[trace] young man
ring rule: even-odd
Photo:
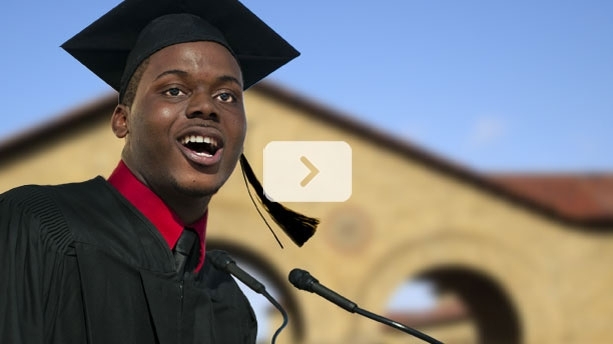
[[[112,116],[112,130],[125,144],[119,164],[108,180],[98,177],[87,182],[53,186],[27,186],[13,189],[0,197],[0,343],[254,343],[256,334],[256,321],[249,303],[228,274],[218,270],[205,259],[204,239],[208,203],[233,171],[241,154],[246,131],[243,91],[296,56],[298,52],[236,0],[126,0],[64,44],[63,48],[119,92],[119,102]]]

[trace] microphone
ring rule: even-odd
[[[291,271],[289,275],[289,280],[296,288],[318,294],[319,295],[350,312],[354,313],[358,305],[335,292],[320,284],[318,280],[312,276],[309,272],[296,268]]]
[[[213,251],[207,252],[210,259],[214,266],[221,270],[225,271],[229,273],[237,278],[247,286],[253,290],[257,293],[262,294],[265,292],[265,286],[249,274],[239,267],[238,267],[236,263],[226,251],[218,250],[211,250]]]
[[[216,268],[227,272],[235,277],[255,292],[264,296],[279,310],[283,317],[283,323],[274,334],[271,341],[274,344],[279,333],[284,329],[288,322],[288,315],[281,305],[268,293],[264,285],[248,273],[239,267],[227,252],[222,250],[212,250],[207,252],[207,256]]]
[[[358,305],[342,296],[319,283],[320,282],[307,271],[296,268],[289,273],[289,280],[296,288],[318,294],[323,297],[350,312],[359,314],[412,335],[425,341],[432,344],[443,344],[443,343],[419,331],[402,324],[360,308]]]

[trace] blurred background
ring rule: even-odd
[[[613,315],[613,305],[605,294],[613,285],[610,266],[613,244],[613,159],[609,150],[613,145],[613,99],[609,94],[613,78],[613,2],[601,1],[438,2],[405,0],[359,1],[241,1],[301,51],[302,55],[270,76],[267,83],[248,91],[247,104],[250,131],[246,148],[257,171],[261,171],[261,150],[271,140],[344,140],[353,147],[353,196],[341,204],[295,204],[298,209],[323,220],[316,236],[300,250],[287,241],[284,251],[277,248],[246,196],[240,176],[234,176],[214,204],[209,246],[228,249],[264,281],[288,309],[293,320],[283,338],[287,343],[406,343],[406,336],[345,313],[313,295],[294,291],[285,280],[291,267],[307,268],[322,281],[365,307],[432,334],[448,343],[606,343],[612,340],[606,319]],[[0,88],[4,107],[0,128],[0,192],[24,183],[60,183],[109,174],[118,160],[122,142],[113,138],[108,123],[116,99],[110,88],[59,48],[63,42],[121,1],[39,1],[8,2],[0,14],[3,78]],[[280,322],[278,315],[260,295],[250,296],[261,323],[260,342],[267,342]],[[261,234],[245,242],[252,228]]]
[[[245,4],[301,51],[302,56],[273,74],[271,78],[298,92],[363,120],[372,125],[413,141],[462,164],[479,170],[600,171],[613,169],[608,148],[613,147],[610,87],[613,78],[613,46],[609,40],[613,30],[613,3],[605,0],[571,1],[544,0],[503,2],[471,1],[384,0],[375,2],[342,0],[323,1],[244,0]],[[0,137],[7,137],[106,92],[109,87],[59,48],[62,43],[121,1],[117,0],[80,1],[76,0],[6,2],[0,14],[3,78],[0,90],[5,104]]]

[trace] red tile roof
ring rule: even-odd
[[[487,176],[492,180],[513,193],[549,208],[559,215],[571,218],[577,221],[593,220],[606,221],[613,221],[613,173],[596,175],[590,174],[583,175],[579,174],[499,174]]]

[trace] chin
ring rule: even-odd
[[[184,183],[177,182],[175,186],[177,190],[181,193],[187,196],[195,198],[209,197],[217,193],[224,183],[216,180],[207,182],[203,181],[193,182],[191,180]]]

